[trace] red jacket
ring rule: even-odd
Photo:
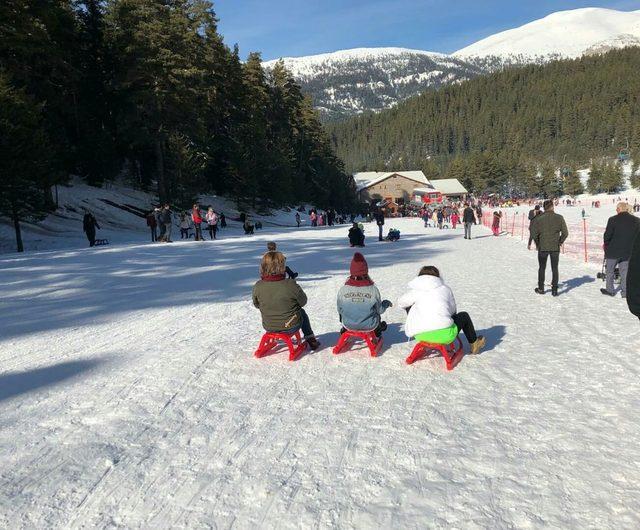
[[[195,224],[201,224],[203,220],[199,209],[197,208],[193,208],[192,211],[192,219]]]

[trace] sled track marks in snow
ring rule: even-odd
[[[0,401],[0,525],[9,528],[59,527],[172,528],[211,527],[223,528],[482,527],[560,527],[637,528],[640,509],[638,472],[640,427],[638,372],[628,345],[638,343],[637,323],[618,299],[602,301],[597,284],[571,281],[591,273],[581,264],[561,259],[561,279],[574,287],[557,299],[535,296],[536,256],[505,237],[463,241],[460,231],[425,230],[417,220],[400,220],[403,239],[393,246],[372,241],[363,250],[382,296],[395,302],[422,264],[436,264],[455,292],[460,310],[468,311],[489,340],[486,353],[465,357],[453,372],[446,372],[442,358],[434,357],[407,367],[403,361],[413,346],[401,335],[405,312],[393,306],[384,317],[390,325],[381,356],[373,358],[359,346],[334,357],[331,352],[340,325],[335,312],[335,293],[344,282],[353,250],[344,246],[345,228],[289,231],[218,245],[133,246],[89,256],[104,274],[89,270],[85,278],[69,259],[58,261],[50,281],[11,285],[3,291],[14,298],[33,295],[30,310],[61,325],[39,325],[30,333],[20,335],[20,322],[4,322],[17,333],[0,343],[1,376],[84,359],[105,359],[73,377],[23,390]],[[323,347],[290,363],[285,352],[256,360],[252,355],[262,332],[258,314],[250,302],[251,285],[267,239],[276,239],[309,296],[308,312]],[[84,299],[62,290],[79,317],[59,318],[44,291],[64,286],[71,272],[94,287]],[[135,262],[149,269],[127,273]]]

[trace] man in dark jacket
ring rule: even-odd
[[[383,227],[385,223],[384,213],[383,213],[382,209],[377,209],[374,215],[374,217],[379,230],[379,241],[383,241]]]
[[[628,203],[622,202],[617,205],[617,215],[611,217],[608,221],[604,237],[604,242],[606,266],[606,289],[601,289],[602,295],[615,296],[614,277],[614,272],[617,265],[620,273],[622,298],[626,298],[627,276],[630,256],[634,242],[640,230],[640,220],[631,213]]]
[[[640,235],[637,235],[631,253],[629,261],[629,268],[626,287],[627,301],[631,313],[640,318]]]
[[[86,212],[83,219],[83,231],[85,232],[91,248],[95,245],[96,235],[96,228],[100,229],[96,219],[90,212]]]
[[[465,207],[463,213],[463,218],[465,239],[471,239],[471,228],[472,224],[476,224],[475,214],[473,210],[468,203],[465,203]]]
[[[546,267],[548,259],[550,258],[552,271],[552,296],[558,296],[559,271],[558,269],[559,261],[560,248],[568,236],[568,231],[566,223],[562,215],[554,213],[554,203],[550,200],[546,200],[543,205],[544,213],[536,217],[531,225],[530,234],[538,250],[539,271],[538,272],[538,287],[534,289],[537,294],[545,294],[544,288]]]

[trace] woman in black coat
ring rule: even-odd
[[[635,239],[629,263],[627,278],[627,302],[631,313],[640,318],[640,234]]]

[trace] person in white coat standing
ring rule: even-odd
[[[407,310],[408,315],[405,327],[406,335],[419,341],[437,344],[451,344],[462,330],[470,345],[472,354],[478,354],[486,343],[485,337],[477,335],[471,318],[467,312],[458,312],[455,299],[452,290],[441,280],[439,270],[433,266],[424,266],[420,271],[418,277],[410,282],[408,292],[401,296],[398,302],[399,306]]]

